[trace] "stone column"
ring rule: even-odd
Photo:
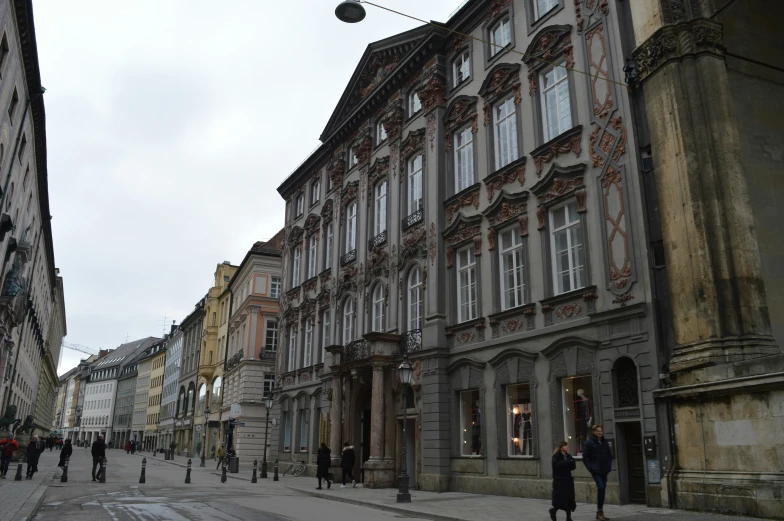
[[[396,406],[395,393],[392,391],[393,385],[397,380],[395,367],[389,367],[388,378],[385,393],[385,400],[386,404],[384,445],[384,458],[390,460],[395,460],[395,452],[396,448],[395,444],[396,434]]]
[[[341,429],[342,411],[342,377],[336,373],[332,379],[332,391],[330,415],[330,448],[333,458],[340,458],[342,437]]]
[[[381,364],[373,364],[372,390],[371,423],[370,459],[383,459],[384,455],[385,415],[384,416],[385,404],[385,387],[384,383],[385,379],[385,366]]]

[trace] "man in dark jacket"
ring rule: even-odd
[[[45,449],[45,444],[39,440],[37,436],[33,436],[30,441],[27,448],[26,453],[27,466],[26,479],[32,479],[34,474],[38,469],[37,465],[41,454]]]
[[[62,447],[60,454],[60,458],[58,464],[59,467],[64,467],[66,459],[71,457],[73,451],[70,439],[66,439]]]
[[[326,480],[328,489],[331,488],[331,481],[329,475],[329,469],[331,465],[331,450],[327,447],[326,443],[322,443],[317,452],[317,473],[318,485],[317,489],[322,490],[322,479]]]
[[[92,476],[92,481],[97,481],[96,476],[96,470],[100,465],[105,455],[106,446],[103,435],[100,435],[97,441],[92,444],[91,453],[93,459]]]
[[[591,474],[596,483],[598,491],[597,496],[597,514],[596,519],[600,521],[608,521],[603,512],[603,506],[605,495],[607,481],[607,477],[612,468],[612,452],[609,444],[603,437],[603,430],[602,426],[597,424],[592,426],[592,437],[584,443],[582,454],[584,465]]]
[[[352,487],[356,489],[356,483],[353,476],[353,470],[355,463],[355,452],[353,446],[350,446],[348,442],[345,442],[341,457],[342,479],[341,489],[346,487],[346,479],[347,475],[351,479]]]

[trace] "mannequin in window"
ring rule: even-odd
[[[583,443],[587,440],[592,422],[592,407],[591,400],[586,397],[583,389],[577,389],[577,398],[574,402],[575,420],[578,437],[578,452],[582,452]]]
[[[522,444],[522,455],[533,455],[532,446],[532,421],[531,423],[532,414],[530,410],[530,404],[527,403],[522,405],[522,410],[521,415],[523,429]]]

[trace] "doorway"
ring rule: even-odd
[[[646,504],[645,462],[641,426],[637,421],[632,423],[622,423],[616,424],[619,426],[624,439],[626,461],[625,469],[627,478],[625,486],[628,487],[628,496],[630,503]]]

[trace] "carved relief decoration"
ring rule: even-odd
[[[553,62],[558,61],[558,54],[564,57],[566,69],[571,69],[574,65],[573,49],[570,35],[572,29],[570,25],[554,25],[543,28],[535,35],[528,47],[523,59],[529,70],[529,95],[536,94],[536,71],[551,66]]]
[[[577,126],[563,133],[544,145],[534,150],[531,154],[534,161],[537,176],[541,176],[544,165],[552,161],[561,155],[565,154],[572,153],[578,158],[581,154],[582,126]]]
[[[603,119],[607,117],[608,111],[613,107],[612,86],[609,80],[609,63],[604,32],[604,24],[600,24],[595,28],[588,32],[585,37],[588,54],[589,70],[593,99],[594,115],[598,116]]]
[[[445,93],[446,87],[444,82],[440,75],[430,73],[426,79],[422,88],[418,92],[418,93],[424,112],[427,112],[438,106],[442,106],[445,105]]]
[[[359,91],[360,97],[364,98],[378,86],[400,62],[400,56],[396,54],[392,55],[388,52],[380,51],[371,56],[359,80]]]
[[[486,177],[484,180],[488,195],[488,201],[492,201],[494,195],[496,190],[500,190],[505,186],[516,181],[522,186],[525,180],[525,164],[526,158],[525,156],[510,164],[498,171]]]
[[[514,92],[514,103],[519,105],[521,101],[521,95],[520,90],[521,86],[520,79],[520,64],[515,64],[499,63],[489,72],[478,93],[483,98],[484,104],[484,125],[486,126],[490,123],[491,106],[503,95],[509,92]]]
[[[429,141],[431,152],[434,150],[435,139],[437,130],[436,129],[436,113],[431,113],[427,118],[427,132],[429,137]]]
[[[452,136],[455,130],[461,127],[469,121],[471,124],[472,133],[476,134],[478,130],[477,104],[478,98],[474,96],[457,96],[449,105],[446,110],[444,117],[444,126],[447,131],[445,138],[446,151],[449,152],[452,148]]]
[[[390,165],[390,156],[384,156],[386,157],[376,159],[371,167],[369,168],[367,176],[368,180],[367,187],[368,205],[373,198],[373,191],[376,184],[384,178],[388,178]]]
[[[306,236],[310,236],[315,234],[318,240],[319,235],[320,221],[320,217],[315,214],[310,214],[306,220],[304,225],[304,229]]]
[[[321,210],[321,218],[324,225],[325,225],[332,221],[333,217],[333,207],[334,203],[332,199],[328,199],[324,204]]]
[[[611,287],[617,294],[625,291],[632,273],[629,245],[626,229],[625,216],[625,200],[621,173],[610,165],[602,181],[603,194],[605,211],[605,219],[607,231],[607,242]]]
[[[389,275],[389,256],[386,249],[375,249],[368,255],[368,263],[365,272],[365,286],[369,285],[372,281],[381,276],[385,277]]]
[[[504,321],[501,325],[501,329],[505,332],[512,333],[524,328],[524,321],[519,319],[511,319]]]
[[[610,119],[608,124],[597,124],[589,137],[589,155],[591,156],[592,166],[602,168],[610,158],[613,162],[617,163],[625,152],[627,139],[627,132],[619,115]]]
[[[338,187],[342,185],[343,175],[345,168],[345,163],[343,155],[343,148],[341,145],[334,153],[332,157],[327,164],[326,167],[327,174],[330,178],[334,187]]]
[[[471,331],[472,330],[468,330],[462,332],[455,335],[455,341],[458,343],[466,343],[472,341],[475,337],[475,332]]]
[[[537,210],[537,216],[539,220],[540,229],[543,229],[546,223],[546,212],[543,208],[549,204],[566,196],[574,194],[579,191],[584,191],[585,189],[583,174],[586,168],[586,164],[580,164],[567,167],[562,167],[556,163],[551,168],[547,175],[538,183],[532,188],[532,192],[537,196],[537,203],[541,210]],[[582,206],[579,204],[580,198],[578,198],[578,211],[585,211],[584,198]]]
[[[427,256],[427,231],[425,227],[419,225],[419,227],[409,230],[403,237],[400,247],[398,265],[398,270],[402,270],[408,261],[415,258]]]
[[[528,191],[515,194],[509,194],[503,191],[497,200],[482,213],[487,217],[489,225],[494,228],[502,226],[511,221],[516,219],[519,223],[521,236],[524,237],[528,235],[528,226],[527,207]]]
[[[343,268],[340,272],[335,291],[335,297],[340,298],[346,291],[356,291],[357,287],[358,269],[354,263]]]
[[[298,226],[294,226],[291,230],[290,234],[287,238],[288,245],[292,248],[298,246],[302,242],[303,234],[304,233],[303,228]]]
[[[401,135],[404,118],[404,112],[403,108],[399,106],[399,99],[396,105],[389,110],[382,123],[387,134],[387,137],[390,142],[397,140]]]
[[[399,148],[397,144],[394,144],[390,146],[391,149],[392,172],[393,180],[396,176],[397,169],[398,163],[398,150]]]
[[[435,261],[436,254],[437,248],[436,230],[435,223],[431,222],[430,229],[430,256],[431,266],[433,266]]]
[[[578,315],[582,312],[582,307],[578,304],[567,304],[557,309],[555,313],[557,317],[562,318],[570,318]]]
[[[513,3],[513,0],[493,0],[491,7],[489,12],[487,21],[489,22],[499,14],[503,8]]]
[[[359,191],[359,181],[354,181],[347,184],[343,191],[341,195],[341,219],[345,213],[345,209],[348,203],[357,198]]]
[[[447,267],[451,269],[453,260],[454,246],[459,245],[469,240],[473,240],[475,251],[475,255],[481,255],[481,227],[482,215],[466,218],[461,215],[443,233],[446,243],[449,247],[447,251]]]
[[[446,214],[447,224],[450,224],[459,211],[463,208],[468,206],[472,206],[477,210],[479,206],[479,199],[480,185],[476,184],[474,189],[465,193],[460,193],[456,198],[454,197],[446,202]]]
[[[426,130],[422,127],[421,129],[410,131],[406,139],[402,142],[400,154],[401,158],[405,160],[419,150],[424,151],[425,134]]]
[[[397,248],[396,244],[393,244],[391,249],[390,264],[391,267],[397,266]],[[397,274],[397,270],[392,270],[391,272],[391,276],[393,283],[395,279]]]

